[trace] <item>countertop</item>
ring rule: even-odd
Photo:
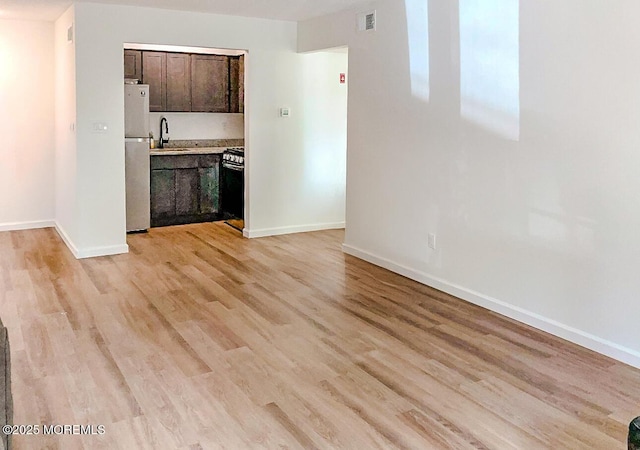
[[[158,148],[150,149],[150,155],[155,156],[195,155],[218,154],[223,153],[226,149],[231,148],[244,147],[244,139],[171,139],[162,149]]]
[[[226,149],[231,147],[189,147],[187,148],[167,148],[161,149],[157,148],[153,149],[150,149],[150,156],[165,156],[188,155],[215,154],[219,154],[223,153]]]

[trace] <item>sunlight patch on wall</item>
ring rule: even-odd
[[[460,0],[460,28],[461,116],[508,139],[518,140],[520,132],[519,27],[519,0]]]
[[[429,27],[428,0],[406,0],[405,5],[407,23],[409,52],[410,58],[410,70],[412,95],[417,98],[428,101],[430,97],[430,74],[429,51]]]

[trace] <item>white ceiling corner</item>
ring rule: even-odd
[[[116,4],[219,14],[282,20],[297,21],[332,13],[368,2],[363,0],[97,0],[76,0],[76,4],[88,1],[95,3]],[[54,21],[74,2],[70,0],[1,0],[0,5],[0,19],[18,19]]]

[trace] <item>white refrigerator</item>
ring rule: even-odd
[[[126,226],[127,232],[145,231],[150,227],[150,166],[149,143],[149,85],[125,84],[125,167],[126,189]]]

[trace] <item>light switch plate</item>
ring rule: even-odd
[[[99,122],[97,122],[92,124],[92,132],[95,133],[107,133],[108,129],[108,125],[105,123]]]

